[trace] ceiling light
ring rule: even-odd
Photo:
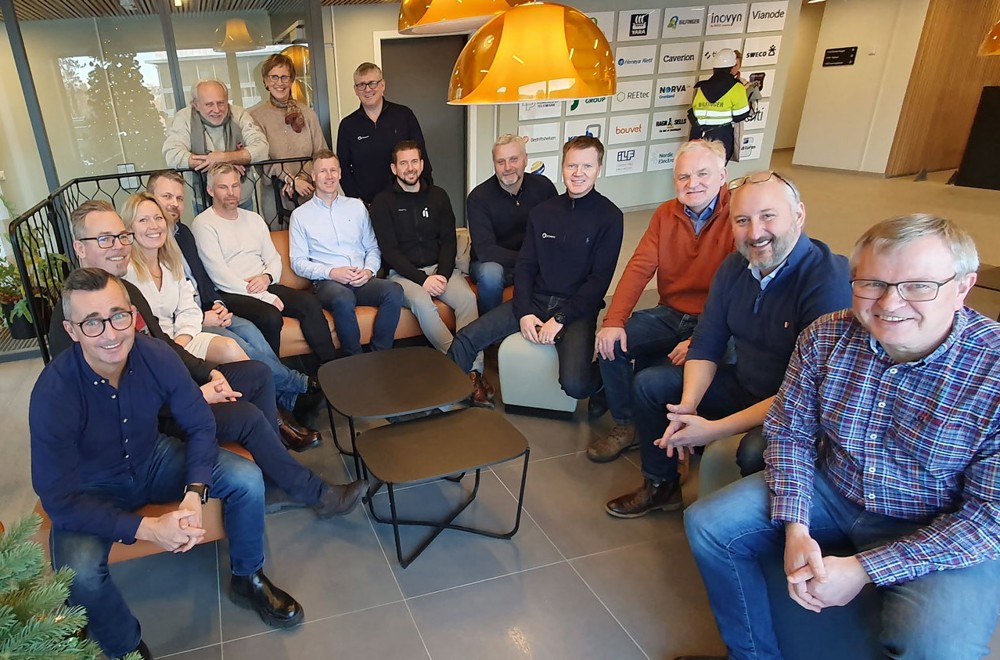
[[[466,33],[476,30],[494,16],[525,0],[401,0],[398,22],[398,31],[402,34],[431,34]]]

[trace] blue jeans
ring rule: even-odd
[[[503,292],[505,288],[513,283],[513,268],[505,268],[502,264],[495,262],[478,262],[471,263],[470,276],[477,286],[478,309],[481,317],[503,303]]]
[[[559,360],[559,383],[565,394],[576,399],[588,398],[597,388],[598,381],[592,358],[597,317],[586,317],[572,322],[565,327],[564,335],[555,346]],[[513,311],[513,303],[509,301],[494,309],[457,333],[447,355],[468,373],[472,368],[477,355],[487,347],[519,331],[520,325]],[[550,318],[564,302],[563,298],[536,294],[532,299],[532,312],[544,322]]]
[[[233,315],[231,324],[228,328],[214,327],[203,327],[203,331],[231,338],[236,341],[250,358],[264,363],[270,370],[274,379],[274,385],[279,405],[290,411],[294,406],[298,395],[308,390],[308,376],[284,365],[273,351],[261,332],[252,322],[239,316]]]
[[[632,392],[634,375],[646,368],[663,363],[676,345],[690,337],[697,322],[697,316],[682,313],[664,305],[659,305],[653,308],[634,312],[625,323],[628,351],[623,351],[619,342],[615,344],[615,360],[607,360],[599,355],[598,360],[609,411],[616,423],[624,425],[634,422]]]
[[[774,632],[766,584],[758,557],[780,558],[784,550],[784,529],[770,522],[769,495],[762,473],[740,480],[689,507],[685,514],[685,526],[689,542],[706,586],[717,625],[733,660],[782,658]],[[882,588],[881,642],[888,657],[961,660],[982,657],[988,653],[988,646],[1000,607],[1000,561],[987,561],[968,568],[933,572],[911,581]],[[822,546],[849,546],[859,551],[878,547],[913,533],[931,521],[911,521],[870,513],[841,495],[817,470],[811,508],[810,534]]]
[[[314,281],[314,293],[324,308],[334,316],[335,331],[340,341],[341,351],[348,355],[356,355],[362,353],[361,335],[355,311],[357,305],[378,307],[370,344],[372,350],[387,350],[392,348],[403,302],[403,288],[397,283],[382,279],[373,278],[360,287],[353,287],[330,280]]]
[[[141,640],[140,625],[111,579],[108,568],[108,555],[114,540],[53,527],[50,536],[50,547],[53,567],[67,566],[77,572],[70,589],[69,603],[86,607],[90,634],[109,657],[117,657],[135,649]],[[223,500],[224,518],[233,575],[249,575],[261,569],[264,563],[264,489],[261,474],[255,464],[222,449],[212,472],[211,496]],[[187,470],[184,445],[180,440],[160,434],[144,473],[139,470],[135,479],[120,483],[84,485],[86,496],[107,506],[129,511],[151,502],[172,502],[178,499],[186,482]]]
[[[669,422],[666,417],[666,404],[676,404],[680,402],[683,391],[683,367],[671,366],[650,367],[635,375],[633,390],[637,439],[641,453],[642,471],[645,477],[657,483],[676,480],[679,476],[677,468],[677,454],[667,457],[665,450],[657,448],[652,442],[662,436]],[[706,391],[698,408],[698,414],[708,419],[716,419],[727,416],[757,403],[761,400],[743,389],[738,383],[734,365],[719,365],[712,383]],[[759,455],[742,457],[744,453],[763,454],[763,443],[755,443],[753,450],[748,452],[741,447],[738,461],[743,469],[744,464],[759,460]]]

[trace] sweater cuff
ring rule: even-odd
[[[114,540],[129,545],[135,543],[136,539],[135,535],[142,520],[142,517],[130,512],[123,512],[119,515],[114,527]]]

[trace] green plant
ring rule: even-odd
[[[47,250],[46,233],[48,229],[32,226],[27,231],[21,230],[19,234],[21,253],[28,271],[43,287],[34,293],[35,298],[44,297],[50,305],[55,303],[53,291],[57,291],[59,283],[64,279],[66,266],[69,262],[68,256]],[[32,308],[26,294],[16,265],[8,258],[0,266],[0,303],[13,305],[9,318],[4,318],[8,323],[21,316],[29,323],[33,322]]]

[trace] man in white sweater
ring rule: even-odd
[[[261,215],[239,208],[240,192],[240,176],[234,165],[219,162],[208,170],[208,192],[214,203],[195,218],[192,228],[203,263],[230,311],[255,323],[266,338],[280,335],[283,315],[299,319],[305,339],[321,363],[333,360],[336,354],[328,324],[318,300],[311,294],[278,284],[282,268],[281,259],[271,240],[269,230]]]
[[[384,350],[392,347],[403,299],[403,289],[398,283],[374,277],[381,265],[381,255],[366,207],[361,200],[339,194],[341,171],[338,157],[331,150],[323,149],[313,154],[312,175],[315,187],[315,195],[292,212],[290,227],[290,259],[292,268],[297,274],[314,282],[315,295],[333,316],[342,351],[348,355],[362,353],[361,335],[355,311],[356,304],[378,308],[370,343],[372,350]]]

